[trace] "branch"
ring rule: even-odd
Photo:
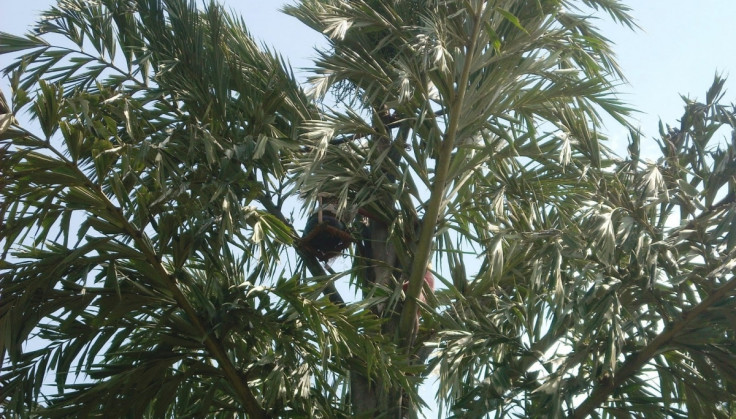
[[[425,213],[419,238],[409,274],[409,283],[399,325],[399,338],[401,346],[408,347],[411,343],[416,325],[415,318],[417,310],[417,302],[422,291],[423,281],[430,255],[439,213],[445,202],[445,192],[453,150],[459,126],[463,102],[467,91],[471,68],[474,63],[474,57],[476,45],[482,25],[480,15],[482,10],[476,12],[472,36],[467,47],[467,53],[461,75],[457,85],[457,94],[454,98],[450,111],[450,116],[445,137],[442,142],[439,156],[437,162],[429,202]]]
[[[641,368],[658,354],[662,348],[666,346],[703,313],[736,289],[736,276],[715,290],[705,299],[688,311],[684,311],[680,320],[673,322],[648,345],[639,351],[629,356],[619,369],[615,373],[613,379],[595,388],[588,398],[572,413],[571,418],[581,419],[590,415],[601,403],[605,402],[613,391],[638,372]],[[710,272],[707,276],[712,277],[718,276],[724,270],[731,271],[736,263],[736,248],[730,252],[727,259],[721,265]]]

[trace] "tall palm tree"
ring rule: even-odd
[[[604,37],[597,33],[588,18],[574,13],[576,2],[552,1],[456,1],[304,1],[285,10],[329,37],[330,48],[317,59],[312,85],[317,98],[332,90],[343,105],[342,110],[305,123],[306,141],[312,143],[310,154],[303,155],[296,170],[300,192],[312,198],[328,196],[336,200],[335,206],[350,218],[357,208],[367,216],[366,227],[361,229],[354,261],[355,275],[365,297],[378,296],[372,311],[385,320],[383,330],[413,362],[424,363],[423,343],[447,342],[441,334],[456,330],[470,332],[465,305],[477,298],[484,318],[502,283],[508,283],[512,292],[517,275],[505,275],[504,255],[517,244],[512,237],[521,233],[553,237],[556,231],[564,231],[593,191],[580,176],[590,167],[601,168],[601,153],[596,130],[601,110],[622,121],[626,111],[612,96],[612,82],[619,74]],[[447,309],[444,317],[428,319],[428,330],[418,340],[416,310],[433,311],[427,306],[417,307],[431,257],[452,274],[443,281],[449,290],[434,302]],[[390,411],[416,402],[399,402],[402,392],[386,383],[387,395],[381,395],[381,385],[356,375],[352,380],[353,404],[360,411]],[[625,24],[632,25],[626,8],[617,2],[589,2],[588,7],[601,8]],[[529,317],[544,319],[552,307],[537,303]],[[524,325],[511,321],[505,334],[520,335]],[[452,380],[443,382],[441,392],[453,396],[460,390],[447,387]],[[408,284],[404,301],[399,304],[401,284]],[[470,370],[461,368],[452,373],[467,378]],[[504,350],[504,357],[518,357],[521,346],[514,353]],[[466,254],[478,254],[478,261],[466,261]],[[555,291],[558,300],[563,292],[560,284]]]
[[[631,27],[628,9],[617,0],[446,0],[303,0],[285,10],[327,37],[330,45],[317,59],[309,93],[304,93],[279,55],[257,47],[242,22],[212,3],[200,10],[187,0],[64,1],[48,11],[30,36],[0,35],[0,52],[24,52],[6,71],[13,88],[10,103],[0,102],[0,129],[3,263],[0,267],[1,404],[6,411],[21,416],[93,416],[220,417],[415,417],[423,405],[416,388],[430,373],[439,376],[437,400],[442,410],[457,417],[644,415],[655,417],[730,417],[735,383],[733,242],[735,150],[718,144],[717,131],[734,123],[734,109],[720,104],[723,80],[717,77],[703,104],[688,100],[679,129],[662,129],[660,161],[642,163],[637,132],[632,130],[629,158],[617,158],[602,143],[601,114],[625,124],[628,109],[616,100],[613,86],[621,78],[606,39],[596,31],[593,18],[603,13]],[[28,109],[37,122],[37,133],[20,126],[12,115]],[[355,302],[339,294],[336,281],[351,283],[361,294]],[[338,273],[322,262],[345,256],[349,267]]]

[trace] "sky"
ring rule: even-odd
[[[635,2],[631,0],[632,14],[640,28],[634,31],[606,20],[600,22],[601,31],[614,43],[614,50],[627,81],[619,87],[621,100],[639,111],[633,118],[642,131],[645,139],[657,137],[658,120],[675,126],[683,108],[680,94],[702,100],[716,73],[734,78],[726,84],[726,102],[736,102],[736,52],[732,49],[736,34],[736,0],[642,0]],[[225,6],[243,17],[252,35],[258,40],[283,56],[290,62],[299,78],[304,81],[315,55],[315,48],[326,45],[322,35],[313,31],[291,17],[279,12],[279,8],[294,1],[272,0],[224,0]],[[51,0],[0,0],[0,31],[19,35],[28,31],[40,12],[53,4]],[[612,122],[604,130],[612,139],[612,148],[621,154],[625,151],[627,131]],[[2,79],[0,86],[6,97],[10,97],[7,80]],[[655,148],[653,141],[643,141],[644,153]],[[8,56],[0,56],[0,69],[11,63]],[[436,405],[424,413],[436,418]],[[432,399],[432,394],[424,393],[425,400]]]

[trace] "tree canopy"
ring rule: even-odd
[[[660,127],[658,156],[641,156],[642,136],[628,123],[629,107],[616,98],[615,85],[623,80],[608,41],[594,23],[604,17],[633,27],[628,7],[617,0],[302,0],[283,10],[326,36],[329,46],[317,55],[306,92],[278,53],[256,44],[243,22],[217,4],[178,0],[59,0],[26,36],[0,33],[0,52],[19,55],[3,72],[11,84],[10,100],[0,97],[0,405],[8,415],[49,417],[118,415],[128,417],[416,417],[427,403],[436,403],[445,417],[732,417],[736,412],[736,230],[736,108],[723,104],[723,79],[717,75],[703,102],[685,98],[681,121]],[[630,128],[628,156],[618,156],[608,148],[603,117]],[[436,400],[421,400],[419,385],[437,379]],[[17,121],[21,111],[32,115],[30,125]]]

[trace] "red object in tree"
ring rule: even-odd
[[[434,291],[434,277],[429,269],[425,273],[424,278],[425,284],[426,282],[428,289],[429,287],[430,292]],[[424,303],[426,303],[425,288],[423,287],[421,292],[419,296],[419,300]],[[402,288],[405,293],[406,293],[409,283],[408,281],[404,281]]]

